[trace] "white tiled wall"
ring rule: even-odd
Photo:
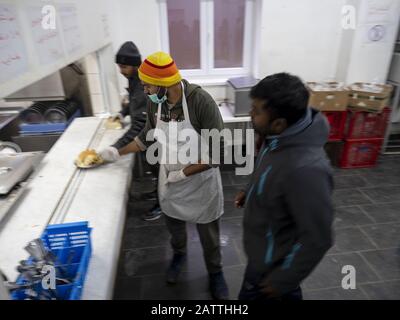
[[[87,74],[87,80],[89,85],[90,93],[93,94],[102,94],[102,91],[100,79],[98,74]]]
[[[86,75],[86,79],[88,84],[93,114],[99,114],[105,112],[105,105],[103,93],[100,78],[99,68],[96,54],[93,53],[86,56],[83,60]]]

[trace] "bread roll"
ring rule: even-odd
[[[103,162],[101,160],[101,159],[94,149],[90,149],[88,150],[86,150],[80,153],[77,160],[78,165],[83,166],[89,166]]]

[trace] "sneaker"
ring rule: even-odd
[[[211,294],[214,300],[229,300],[229,291],[222,271],[219,271],[221,272],[210,274],[209,276],[210,284],[210,288]]]
[[[174,254],[173,258],[167,271],[166,278],[167,283],[170,284],[176,284],[178,278],[181,272],[183,266],[186,260],[186,254]]]
[[[146,213],[142,215],[142,219],[146,221],[153,221],[159,219],[162,215],[163,213],[159,205],[157,204],[147,212]]]

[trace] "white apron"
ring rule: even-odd
[[[223,191],[221,177],[219,168],[211,168],[202,172],[187,177],[183,180],[172,183],[167,182],[168,173],[171,171],[178,171],[190,165],[178,163],[168,164],[168,156],[165,164],[160,164],[158,187],[159,200],[161,209],[167,216],[184,221],[203,224],[213,222],[223,214],[224,206]],[[188,147],[192,141],[179,141],[174,145],[168,143],[169,139],[169,127],[172,122],[166,122],[161,120],[161,103],[158,106],[156,128],[162,131],[166,137],[166,141],[159,141],[163,152],[173,152],[177,154],[184,146]],[[199,142],[206,143],[205,139],[199,135],[191,125],[188,110],[183,84],[181,82],[182,88],[182,105],[185,120],[176,123],[178,132],[184,129],[192,129],[197,136]]]

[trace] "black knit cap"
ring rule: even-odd
[[[123,44],[120,48],[116,55],[115,62],[118,64],[136,66],[140,66],[142,61],[141,60],[141,56],[139,51],[137,47],[132,41],[128,41]]]

